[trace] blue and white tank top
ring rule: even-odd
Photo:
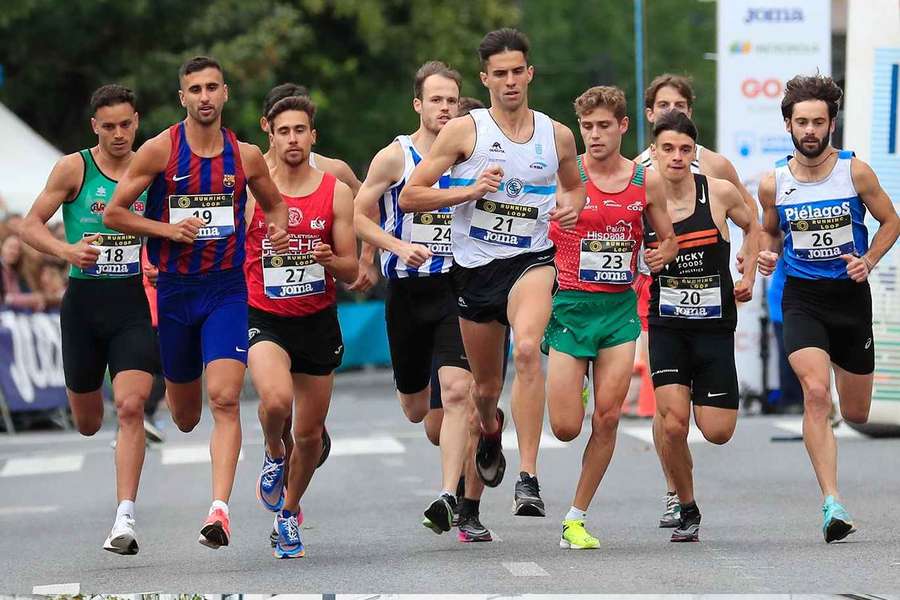
[[[433,256],[417,269],[406,264],[396,255],[385,250],[380,251],[382,276],[391,279],[429,276],[447,273],[452,265],[452,258],[450,225],[453,215],[453,209],[449,207],[430,212],[418,213],[406,213],[399,208],[399,196],[415,166],[422,160],[421,154],[417,151],[409,135],[399,135],[396,139],[402,149],[405,163],[402,178],[387,190],[379,203],[380,225],[383,230],[401,240],[426,246],[432,251]],[[434,187],[446,189],[450,186],[449,172],[443,175]]]
[[[468,113],[476,125],[476,142],[471,157],[451,168],[451,185],[456,186],[473,185],[480,173],[492,165],[499,164],[505,172],[498,191],[487,195],[483,198],[456,206],[451,228],[454,260],[463,267],[477,267],[498,259],[509,258],[529,252],[538,252],[553,246],[549,236],[549,213],[556,205],[556,176],[559,166],[552,120],[543,113],[532,111],[534,122],[534,133],[529,141],[522,143],[512,142],[498,126],[487,109],[476,109]]]
[[[841,150],[832,172],[824,179],[816,182],[801,182],[794,177],[788,165],[790,156],[777,161],[775,171],[775,202],[781,228],[784,234],[784,251],[785,271],[788,276],[810,279],[847,279],[846,262],[839,257],[846,254],[862,255],[868,248],[868,235],[864,222],[866,209],[854,186],[851,175],[852,151]]]

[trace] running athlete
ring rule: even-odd
[[[692,118],[695,95],[689,78],[673,74],[665,73],[654,78],[646,89],[644,95],[645,116],[652,126],[660,116],[672,110],[679,111]],[[689,165],[692,172],[730,181],[737,188],[745,202],[756,217],[759,213],[756,202],[744,186],[731,162],[726,157],[696,143],[696,155]],[[679,523],[677,498],[672,477],[666,472],[661,452],[663,442],[661,424],[654,418],[653,425],[653,433],[654,443],[667,484],[667,493],[665,497],[665,509],[658,525],[663,528],[676,527]],[[639,261],[640,273],[634,285],[639,297],[639,311],[642,321],[642,327],[647,331],[647,315],[649,300],[650,278],[649,270],[643,267]],[[634,159],[648,169],[655,168],[656,159],[651,146]],[[743,270],[743,258],[746,253],[746,241],[737,254],[739,272]],[[646,355],[646,341],[644,351]]]
[[[544,378],[541,366],[540,341],[550,316],[552,296],[556,287],[553,244],[548,236],[550,220],[558,220],[565,229],[574,227],[586,196],[578,173],[574,137],[567,127],[528,107],[527,90],[533,76],[533,67],[528,65],[529,40],[522,32],[507,28],[487,33],[478,48],[482,64],[481,81],[490,92],[491,108],[471,110],[467,118],[452,120],[440,133],[428,156],[419,164],[399,198],[401,211],[428,211],[455,206],[451,228],[454,265],[452,273],[459,309],[461,332],[474,379],[471,393],[480,414],[482,429],[476,459],[479,474],[487,486],[498,486],[505,472],[501,436],[505,419],[497,407],[502,384],[503,344],[508,324],[512,328],[516,374],[512,391],[512,404],[520,455],[520,475],[515,487],[514,515],[545,516],[536,473],[538,448],[544,413]],[[432,188],[451,166],[451,189]]]
[[[655,272],[674,259],[678,249],[668,214],[660,175],[620,155],[621,141],[629,126],[625,94],[620,88],[601,86],[588,89],[573,102],[587,153],[578,157],[579,170],[586,187],[588,199],[575,228],[567,231],[552,222],[549,234],[557,249],[556,261],[561,290],[553,299],[553,310],[545,336],[545,351],[549,351],[548,378],[548,404],[551,427],[558,438],[569,442],[579,435],[584,419],[585,406],[582,401],[582,384],[592,362],[595,405],[591,422],[592,431],[583,456],[581,472],[573,502],[562,523],[561,548],[574,549],[598,548],[600,541],[585,530],[587,510],[612,458],[620,412],[631,382],[636,340],[640,334],[636,295],[631,286],[635,277],[645,215],[662,242],[658,247],[647,251],[646,263]]]
[[[830,374],[833,370],[842,417],[849,422],[866,423],[872,398],[875,353],[872,326],[872,303],[867,277],[897,240],[900,222],[893,205],[870,166],[849,152],[830,145],[843,92],[831,77],[799,75],[787,82],[781,108],[784,121],[795,147],[795,153],[777,162],[775,170],[760,182],[759,197],[764,212],[765,250],[759,257],[759,273],[769,276],[774,270],[783,239],[782,259],[787,277],[782,300],[784,345],[791,365],[800,382],[804,398],[803,439],[824,498],[822,531],[826,542],[841,540],[856,530],[853,521],[840,501],[837,483],[837,447],[828,414],[832,406]],[[865,222],[866,210],[881,224],[870,243]]]
[[[234,133],[221,126],[221,111],[229,95],[220,65],[209,57],[194,57],[181,66],[179,99],[188,112],[185,118],[142,145],[119,185],[104,218],[105,225],[127,233],[149,237],[148,256],[157,269],[159,338],[169,405],[176,425],[184,432],[192,431],[200,419],[202,407],[201,373],[206,369],[206,385],[214,422],[210,443],[213,503],[197,541],[213,549],[230,544],[228,506],[241,444],[239,400],[247,358],[247,290],[243,274],[246,190],[249,186],[269,221],[268,236],[276,253],[288,251],[287,211],[258,148],[238,141]],[[128,210],[148,185],[148,204],[145,217]]]
[[[668,213],[672,221],[679,247],[676,259],[652,277],[649,316],[649,357],[657,407],[656,416],[663,433],[662,453],[664,468],[671,475],[679,502],[679,523],[671,537],[672,542],[698,541],[701,516],[695,501],[692,476],[693,464],[687,440],[692,408],[696,425],[708,441],[720,445],[729,441],[735,429],[739,399],[734,353],[734,332],[737,321],[736,301],[746,302],[752,298],[760,225],[732,182],[690,172],[690,163],[695,158],[696,127],[683,112],[671,111],[657,119],[654,128],[654,150],[664,182]],[[731,258],[727,218],[744,231],[747,261],[742,279],[733,283],[729,263]],[[651,250],[660,247],[660,233],[648,224],[644,232],[644,245]]]
[[[249,295],[249,371],[261,399],[260,418],[266,442],[264,466],[257,485],[257,495],[265,508],[277,513],[278,537],[274,553],[277,558],[293,558],[305,555],[299,529],[301,519],[299,503],[322,456],[324,424],[331,398],[335,370],[341,363],[343,343],[337,317],[335,279],[351,283],[357,276],[356,242],[353,227],[353,196],[349,187],[337,181],[334,176],[310,167],[308,158],[315,139],[315,107],[308,97],[292,96],[278,101],[267,114],[276,161],[273,177],[289,210],[290,254],[275,255],[266,237],[266,216],[250,197],[248,204],[247,260],[244,265]],[[295,409],[298,416],[293,421],[293,448],[289,456],[291,468],[285,478],[286,449],[281,436]]]
[[[135,503],[145,452],[143,412],[159,363],[147,300],[143,292],[140,263],[141,239],[135,236],[123,234],[102,225],[104,208],[134,155],[132,147],[139,120],[133,91],[113,83],[97,89],[91,97],[92,127],[99,141],[95,147],[61,157],[22,224],[22,240],[38,250],[70,263],[69,283],[62,302],[60,313],[64,375],[74,423],[82,435],[91,436],[101,428],[104,410],[101,390],[107,368],[111,377],[119,427],[116,440],[116,482],[118,506],[114,525],[103,547],[112,553],[134,555],[139,549],[135,534]],[[66,241],[58,240],[45,224],[62,205]],[[146,194],[140,189],[131,208],[140,214],[145,208]]]
[[[468,392],[472,379],[460,333],[459,314],[449,273],[452,262],[450,235],[452,210],[448,208],[409,213],[398,206],[398,200],[414,168],[430,150],[438,134],[457,113],[461,76],[440,61],[429,61],[419,68],[414,79],[413,109],[419,114],[419,127],[412,135],[401,135],[376,155],[356,201],[355,222],[359,238],[381,250],[382,275],[389,280],[385,314],[395,382],[401,406],[407,418],[414,423],[422,422],[430,408],[432,366],[437,369],[443,412],[440,436],[442,491],[424,512],[423,525],[438,534],[451,530],[458,502],[457,489],[466,456],[469,417],[472,407]],[[464,506],[468,517],[460,531],[460,539],[467,541],[491,541],[491,533],[480,524],[470,502]],[[449,188],[449,173],[445,173],[435,185]],[[380,214],[380,225],[370,216]]]

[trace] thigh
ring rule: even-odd
[[[113,396],[118,406],[121,399],[133,394],[137,395],[141,400],[141,407],[149,396],[153,385],[153,375],[145,370],[123,370],[113,377],[112,382]]]
[[[804,392],[813,387],[821,389],[830,390],[831,384],[831,366],[829,354],[823,349],[815,347],[808,347],[792,352],[788,358],[791,366],[801,384]]]
[[[616,346],[600,349],[593,364],[593,374],[595,405],[599,412],[614,411],[618,413],[630,387],[633,369],[636,344],[634,340]]]
[[[251,379],[263,405],[273,402],[281,401],[285,398],[293,398],[293,383],[290,371],[291,361],[287,352],[277,340],[266,337],[266,332],[261,332],[251,340],[248,355],[248,362]]]
[[[203,368],[203,359],[201,349],[200,329],[185,317],[191,308],[182,304],[189,301],[186,294],[165,293],[161,290],[158,296],[158,332],[160,352],[163,373],[168,382],[190,384],[201,376]]]
[[[502,384],[503,365],[504,355],[504,342],[507,328],[498,322],[479,323],[460,318],[460,330],[474,381],[480,385],[495,382],[499,388]]]
[[[584,380],[588,366],[588,359],[574,357],[559,351],[554,348],[550,348],[547,369],[547,391],[548,410],[551,423],[580,424],[584,417],[584,405],[582,399]]]
[[[512,287],[509,294],[509,300],[507,308],[507,316],[513,333],[514,343],[525,339],[537,341],[541,339],[547,326],[551,314],[553,289],[556,283],[556,271],[554,266],[541,265],[529,268]]]
[[[203,365],[207,366],[214,361],[222,359],[230,359],[246,365],[247,361],[248,339],[248,306],[244,300],[230,298],[212,308],[203,322],[200,329]]]
[[[680,330],[663,327],[651,326],[648,333],[649,356],[652,381],[655,389],[670,385],[686,386],[689,390],[692,382],[692,369],[690,348],[686,341],[686,336]]]
[[[736,410],[740,402],[734,352],[734,333],[698,333],[692,333],[691,353],[693,365],[692,388],[694,405],[716,407],[723,409]]]
[[[409,299],[408,289],[401,283],[393,283],[387,300],[385,317],[394,378],[397,390],[402,394],[415,394],[425,389],[428,385],[431,374],[435,331],[434,324],[421,321],[417,316],[417,312]]]
[[[842,411],[847,414],[862,415],[867,417],[871,406],[874,377],[874,373],[858,374],[847,371],[837,365],[833,365],[836,386]]]
[[[109,355],[108,340],[103,336],[95,335],[96,330],[91,317],[94,313],[90,309],[90,298],[83,298],[88,293],[87,282],[74,282],[66,292],[62,302],[60,314],[61,341],[66,388],[77,395],[93,393],[102,387]]]
[[[328,376],[340,366],[344,351],[342,335],[335,307],[331,307],[310,315],[296,319],[291,319],[285,328],[286,348],[291,358],[291,373],[299,373],[315,376]]]
[[[131,370],[144,372],[152,376],[160,372],[160,361],[157,337],[149,319],[137,319],[118,330],[110,340],[109,368],[111,377],[115,378],[118,373]]]
[[[324,424],[329,408],[333,389],[334,375],[317,376],[301,374],[292,375],[295,400],[294,431],[301,433],[305,430],[314,429]]]

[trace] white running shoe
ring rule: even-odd
[[[133,555],[138,553],[139,548],[136,540],[134,528],[135,522],[133,518],[127,515],[121,515],[116,521],[109,535],[104,544],[103,548],[108,551],[122,555]]]

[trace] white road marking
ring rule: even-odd
[[[166,465],[197,464],[210,462],[209,445],[202,444],[198,445],[167,447],[163,448],[161,452],[161,464]],[[239,454],[238,460],[243,460],[243,450]]]
[[[549,576],[549,574],[535,562],[505,562],[501,564],[513,575],[519,577],[538,577]]]
[[[84,459],[84,454],[70,454],[66,455],[9,458],[0,473],[0,477],[36,475],[62,473],[79,471],[82,467]]]
[[[776,421],[775,426],[780,429],[802,436],[803,424],[802,418],[797,419],[787,419]],[[852,429],[845,423],[842,422],[833,430],[835,438],[857,439],[866,437]]]
[[[621,427],[622,433],[638,439],[652,445],[653,444],[652,427],[652,423],[648,422],[645,425]],[[696,426],[692,426],[689,430],[687,441],[689,445],[706,441],[702,434]]]
[[[33,586],[32,594],[49,596],[64,595],[76,596],[80,594],[80,583],[65,583],[63,584],[53,584]]]
[[[59,506],[13,506],[9,507],[0,507],[0,517],[11,516],[16,516],[30,514],[44,514],[54,512],[59,510]]]
[[[384,435],[382,436],[351,438],[333,438],[330,456],[344,456],[378,454],[401,454],[406,452],[406,448],[395,438],[391,436]]]
[[[542,432],[540,438],[540,449],[558,449],[567,447],[571,444],[559,440],[551,434]],[[507,429],[503,434],[502,441],[504,449],[507,448],[514,451],[518,451],[517,432],[513,429]]]

